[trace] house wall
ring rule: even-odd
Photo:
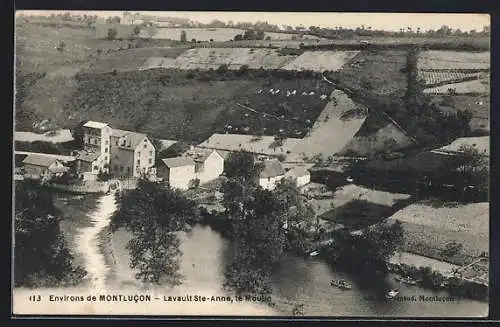
[[[92,151],[100,151],[101,155],[97,163],[99,165],[99,169],[104,172],[108,172],[108,167],[110,163],[110,144],[111,128],[108,126],[103,127],[102,129],[83,127],[84,131],[84,149]]]
[[[101,130],[102,134],[101,141],[101,150],[100,167],[103,172],[108,172],[108,168],[106,168],[110,166],[111,157],[110,142],[112,129],[108,125]]]
[[[133,176],[134,160],[134,152],[130,149],[122,149],[115,146],[111,148],[111,159],[110,166],[112,175],[118,177],[129,177]]]
[[[196,173],[196,178],[200,179],[200,183],[206,183],[215,179],[219,177],[223,173],[224,167],[224,160],[218,153],[214,151],[207,158],[202,166],[200,171]]]
[[[155,165],[155,151],[154,147],[152,143],[148,138],[144,138],[141,142],[136,148],[134,154],[134,168],[133,177],[139,177],[143,173],[149,173],[151,168]]]
[[[310,183],[311,176],[309,175],[311,174],[307,174],[302,176],[297,177],[296,182],[296,186],[299,187],[303,186]]]
[[[46,167],[35,165],[29,164],[25,164],[24,167],[24,174],[27,175],[43,175],[47,173],[48,173],[48,167]]]
[[[195,165],[191,165],[187,166],[176,167],[169,169],[168,178],[169,179],[165,178],[165,181],[169,183],[172,188],[178,188],[184,190],[188,189],[190,181],[196,178],[195,173]]]
[[[83,139],[84,143],[84,147],[89,150],[101,149],[100,148],[102,144],[101,139],[101,137],[102,137],[100,129],[85,127],[83,127],[84,137]]]
[[[279,176],[267,178],[260,178],[259,181],[259,185],[263,188],[269,190],[273,190],[276,186],[276,184],[286,176],[283,175],[281,175]]]

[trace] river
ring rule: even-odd
[[[305,316],[410,317],[485,317],[488,312],[488,304],[483,302],[455,298],[451,301],[441,302],[419,300],[421,295],[430,298],[434,296],[450,296],[445,292],[435,292],[418,287],[398,284],[389,276],[386,281],[390,285],[397,285],[403,298],[399,300],[387,300],[378,296],[376,287],[364,287],[347,275],[336,271],[320,259],[299,257],[294,255],[286,254],[273,274],[273,292],[270,299],[276,304],[273,309],[262,303],[244,302],[198,305],[153,304],[129,306],[123,303],[112,306],[86,308],[83,312],[118,314],[158,314],[247,315],[290,315],[295,305],[302,304]],[[182,252],[181,271],[183,278],[182,285],[174,288],[163,286],[146,289],[149,293],[157,295],[190,295],[201,294],[209,296],[226,294],[222,289],[224,266],[230,255],[230,243],[209,227],[196,224],[190,232],[180,234]],[[79,228],[80,238],[76,237],[72,250],[80,253],[93,280],[85,290],[96,291],[96,287],[106,287],[107,291],[123,293],[123,289],[131,292],[146,291],[145,287],[134,278],[134,273],[129,266],[128,252],[125,247],[130,235],[122,229],[111,236],[112,262],[104,267],[104,258],[98,256],[96,245],[91,242],[104,225],[114,203],[110,199],[102,198],[97,200],[98,206],[88,206],[87,220],[92,223]],[[330,280],[343,278],[353,283],[353,289],[344,291],[330,286]],[[78,203],[66,201],[67,211],[76,214],[84,211]],[[64,310],[82,312],[80,308],[73,306]],[[112,278],[105,278],[104,274],[112,274]],[[52,310],[63,310],[55,305]],[[415,296],[416,301],[411,300],[411,296]],[[72,219],[77,222],[85,219]],[[106,279],[106,285],[101,284]]]

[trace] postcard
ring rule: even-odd
[[[484,14],[285,12],[219,12],[17,11],[15,25],[15,76],[13,258],[13,314],[18,317],[75,315],[309,317],[436,317],[443,318],[484,317],[488,316],[489,266],[490,17]]]

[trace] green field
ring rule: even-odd
[[[234,132],[244,134],[276,135],[279,131],[288,136],[303,135],[312,124],[326,104],[328,99],[320,99],[322,94],[330,94],[332,86],[317,79],[308,79],[286,80],[270,77],[265,79],[255,78],[250,80],[236,79],[225,81],[203,81],[186,79],[186,72],[171,70],[148,70],[139,72],[123,72],[116,74],[85,74],[78,77],[71,96],[66,102],[64,113],[58,117],[61,123],[70,124],[87,119],[108,121],[114,126],[145,131],[162,138],[185,139],[200,141],[215,132],[224,133],[226,125],[231,125]],[[297,90],[296,95],[287,97],[286,90]],[[282,90],[277,94],[272,94],[268,91],[273,88]],[[255,110],[259,113],[240,107],[237,103]],[[308,95],[302,95],[302,91],[307,91]],[[73,108],[82,108],[77,112]],[[309,93],[315,92],[314,96]]]

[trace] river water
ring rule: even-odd
[[[91,312],[97,314],[145,314],[244,315],[271,315],[290,316],[295,305],[303,304],[303,313],[308,316],[407,317],[485,317],[488,312],[488,303],[456,298],[447,301],[431,301],[433,296],[450,297],[446,292],[435,292],[418,287],[398,284],[389,276],[386,283],[400,289],[400,296],[405,297],[398,300],[388,300],[380,296],[375,285],[363,286],[345,274],[336,271],[320,259],[299,257],[294,255],[285,255],[273,275],[273,292],[270,297],[275,306],[271,308],[262,302],[241,302],[206,305],[180,305],[162,303],[130,306],[122,303],[112,307],[87,307],[83,312]],[[207,226],[196,225],[190,232],[179,234],[183,254],[181,262],[182,285],[174,288],[163,286],[147,289],[148,292],[159,297],[165,295],[232,295],[222,290],[224,268],[231,255],[229,242]],[[72,245],[74,251],[82,257],[93,281],[83,290],[87,292],[96,291],[96,287],[106,287],[108,291],[121,292],[125,290],[132,292],[144,291],[145,287],[134,278],[134,273],[129,266],[128,252],[125,247],[130,235],[122,229],[111,236],[112,260],[105,267],[104,258],[100,257],[96,246],[92,243],[100,229],[104,227],[114,204],[114,200],[103,197],[97,200],[97,206],[88,206],[87,219],[91,223],[81,227]],[[343,278],[353,283],[353,290],[342,290],[330,286],[330,280]],[[84,211],[77,202],[65,201],[69,212],[76,214]],[[80,307],[53,307],[49,310],[63,310],[62,313],[75,312],[82,312]],[[105,278],[105,274],[112,274],[111,278]],[[421,294],[427,300],[420,300]],[[105,279],[107,285],[101,285]],[[45,290],[49,293],[56,290]],[[74,219],[80,221],[86,219]]]

